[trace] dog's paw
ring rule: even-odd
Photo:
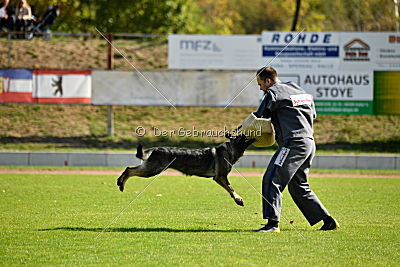
[[[244,203],[242,198],[236,198],[238,199],[234,199],[237,205],[242,206],[244,206]]]
[[[119,188],[122,193],[124,190],[124,185],[119,185]]]
[[[121,192],[123,192],[124,188],[124,182],[123,175],[122,175],[118,178],[117,182],[117,186],[118,185]]]

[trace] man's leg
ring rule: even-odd
[[[275,200],[281,196],[279,190],[271,189],[271,185],[273,180],[276,175],[276,167],[274,163],[278,155],[280,150],[278,150],[273,156],[270,161],[266,171],[264,174],[262,184],[262,194],[263,218],[272,220],[279,221],[279,216],[275,215],[277,214],[274,209],[280,213],[281,207],[281,199]],[[278,193],[271,194],[271,190]]]
[[[314,141],[310,139],[306,139],[305,142],[307,146],[311,149],[311,154],[300,167],[294,175],[288,185],[288,189],[294,201],[300,210],[306,218],[310,224],[312,226],[322,220],[326,221],[331,222],[331,218],[329,213],[313,191],[311,190],[307,180],[308,173],[311,166],[312,160],[315,154],[315,145]]]
[[[288,146],[288,154],[282,159],[282,152],[285,148],[280,148],[274,155],[271,160],[264,176],[262,190],[263,188],[263,218],[268,219],[268,223],[266,226],[268,229],[278,224],[280,218],[282,203],[282,193],[285,188],[297,170],[303,163],[307,155],[303,147],[298,147],[294,146],[292,147]]]
[[[327,217],[330,216],[328,212],[316,195],[310,188],[307,179],[308,168],[304,168],[303,165],[296,173],[290,182],[288,186],[289,193],[291,194],[292,198],[300,210],[306,218],[310,224],[312,226]]]

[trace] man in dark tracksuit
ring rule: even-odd
[[[254,114],[258,117],[270,118],[275,130],[275,138],[279,147],[272,158],[264,175],[262,184],[263,206],[263,218],[268,220],[267,224],[255,232],[281,232],[278,225],[282,206],[282,193],[287,185],[289,192],[298,207],[312,226],[322,220],[324,224],[320,230],[333,230],[338,228],[339,224],[331,216],[315,194],[310,188],[307,181],[307,177],[312,160],[315,154],[315,145],[313,137],[313,121],[316,117],[315,108],[312,95],[308,94],[300,87],[292,82],[284,83],[279,81],[276,71],[270,67],[264,67],[257,71],[257,81],[264,94],[263,99],[258,109]]]

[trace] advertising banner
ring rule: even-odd
[[[37,103],[70,103],[91,104],[91,70],[34,70],[33,81],[34,87],[33,96]]]
[[[29,103],[33,102],[32,93],[33,88],[32,79],[32,70],[22,69],[0,69],[0,103]]]
[[[263,32],[262,37],[263,57],[267,60],[271,60],[276,56],[271,66],[281,71],[286,71],[299,69],[343,71],[364,70],[368,71],[381,70],[400,70],[400,34],[393,32],[289,32]]]
[[[317,113],[322,114],[373,114],[373,73],[369,71],[337,71],[333,73],[329,71],[315,71],[313,72],[298,72],[300,79],[299,85],[305,89],[309,93],[313,95],[316,107]]]
[[[169,35],[169,68],[181,69],[234,70],[250,70],[254,71],[263,66],[272,66],[277,70],[281,80],[290,80],[299,84],[314,95],[318,111],[323,114],[371,114],[373,110],[374,95],[379,98],[375,111],[381,114],[397,114],[397,109],[393,108],[394,99],[400,99],[400,91],[394,88],[400,69],[400,34],[396,32],[298,32],[266,31],[260,36],[247,36],[235,35],[229,36],[207,35]],[[387,77],[391,82],[385,82]]]
[[[385,114],[394,114],[393,105],[386,104],[400,98],[400,91],[391,89],[392,87],[382,77],[394,77],[393,73],[386,75],[378,70],[391,71],[400,70],[400,34],[391,32],[305,32],[301,33],[295,32],[262,32],[263,57],[267,60],[271,60],[275,57],[271,66],[277,69],[279,73],[284,73],[293,75],[297,74],[301,81],[301,86],[314,95],[317,111],[322,114],[374,114],[374,89],[380,91],[375,93],[375,97],[380,97],[375,110],[382,113],[391,110]],[[352,82],[348,87],[347,80]],[[312,74],[303,73],[307,71]],[[383,94],[390,91],[390,94]]]
[[[293,70],[311,70],[315,69],[324,70],[337,70],[339,66],[340,45],[339,34],[332,32],[262,32],[262,55],[264,61],[271,62],[269,65],[281,72],[289,72]]]
[[[400,34],[392,32],[343,32],[340,33],[341,47],[343,51],[341,59],[340,69],[345,70],[359,69],[360,70],[400,70]]]
[[[169,35],[168,42],[168,67],[171,69],[207,69],[230,70],[253,70],[263,66],[265,64],[261,55],[261,35]]]

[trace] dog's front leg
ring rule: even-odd
[[[234,190],[228,181],[227,177],[225,176],[217,176],[213,178],[213,179],[229,193],[236,203],[237,204],[241,206],[244,206],[243,200]]]

